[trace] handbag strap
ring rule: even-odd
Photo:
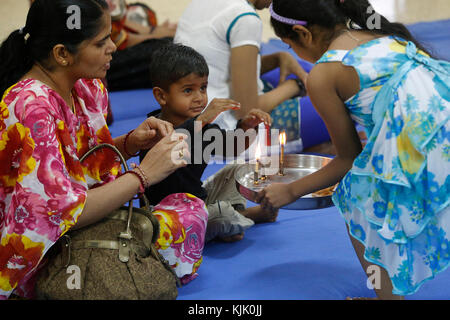
[[[131,222],[133,214],[133,201],[130,199],[128,209],[128,215],[126,225],[126,230],[120,233],[118,237],[121,244],[119,247],[119,257],[120,261],[124,262],[128,262],[130,254],[130,241],[133,237],[131,231]],[[110,144],[104,143],[95,146],[89,150],[80,158],[80,162],[83,162],[88,156],[97,151],[104,148],[108,148],[112,150],[116,153],[120,160],[121,164],[126,171],[130,170],[129,169],[125,159],[119,150],[114,146]],[[152,215],[147,197],[143,194],[142,196],[147,210],[149,211],[150,215]],[[152,223],[154,223],[156,219],[152,219]],[[155,228],[153,229],[159,230],[159,228]]]
[[[120,247],[124,245],[121,241],[107,240],[94,240],[72,241],[68,235],[63,250],[68,250],[68,254],[69,260],[68,259],[65,268],[69,265],[70,258],[70,254],[71,250],[89,249],[93,249],[120,250]],[[182,286],[181,282],[176,273],[170,265],[158,251],[153,244],[150,244],[150,248],[133,243],[129,249],[134,251],[137,254],[142,257],[146,257],[151,254],[154,258],[162,264],[175,278],[177,287],[181,287]]]

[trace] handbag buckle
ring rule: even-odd
[[[121,232],[119,235],[119,259],[120,261],[125,263],[129,261],[131,249],[131,241],[132,237],[130,233],[128,232]]]
[[[71,255],[71,239],[69,235],[66,234],[61,237],[62,243],[62,253],[63,251],[62,258],[67,262],[64,264],[64,268],[66,268],[70,265]]]

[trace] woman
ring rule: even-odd
[[[0,107],[0,160],[2,164],[0,171],[0,298],[7,298],[13,293],[27,298],[33,295],[32,280],[44,255],[61,236],[72,228],[80,228],[95,222],[128,201],[147,186],[157,183],[178,168],[185,165],[185,161],[171,161],[172,153],[183,155],[188,150],[182,136],[172,136],[173,129],[170,124],[153,118],[146,119],[138,128],[128,134],[112,139],[105,122],[108,99],[106,90],[98,79],[105,78],[113,52],[117,49],[110,38],[111,22],[106,2],[102,0],[35,0],[29,11],[25,27],[10,34],[0,47],[0,91],[3,95]],[[140,149],[151,149],[138,167],[119,177],[120,163],[110,150],[94,153],[82,166],[78,160],[87,150],[100,143],[114,144],[128,158]],[[79,27],[69,22],[80,21]]]

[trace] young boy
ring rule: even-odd
[[[276,221],[278,211],[264,211],[261,206],[246,208],[246,200],[238,192],[235,186],[234,175],[237,165],[228,165],[214,175],[210,177],[202,184],[201,178],[211,156],[222,151],[224,157],[235,156],[244,150],[231,149],[233,154],[227,154],[226,143],[220,148],[213,148],[214,154],[204,154],[208,146],[215,141],[205,141],[201,138],[201,159],[195,158],[196,151],[193,146],[199,141],[192,141],[192,137],[201,136],[208,130],[218,130],[226,142],[226,132],[211,122],[223,111],[239,109],[240,104],[230,99],[215,99],[206,107],[208,100],[207,91],[209,70],[205,59],[192,48],[177,44],[170,44],[157,50],[152,56],[150,71],[154,96],[162,108],[153,112],[147,116],[153,116],[172,123],[175,129],[183,129],[189,131],[191,150],[191,160],[187,166],[179,169],[160,183],[152,186],[145,191],[152,205],[155,205],[168,195],[175,193],[191,193],[205,202],[209,214],[205,241],[220,239],[224,241],[237,241],[243,238],[244,231],[255,223]],[[253,109],[238,123],[237,127],[245,131],[257,127],[260,122],[271,124],[270,115],[260,110]],[[145,152],[141,152],[141,159],[145,156]]]

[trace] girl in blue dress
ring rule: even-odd
[[[449,119],[450,93],[450,64],[433,58],[412,36],[402,24],[392,23],[375,12],[367,0],[274,0],[271,7],[271,22],[276,34],[302,58],[315,63],[307,79],[307,89],[312,102],[326,124],[338,155],[325,167],[313,174],[289,184],[273,184],[260,193],[257,200],[267,207],[279,208],[304,195],[340,182],[333,196],[334,203],[345,220],[354,248],[365,271],[374,270],[368,266],[375,264],[381,267],[381,284],[375,291],[379,299],[400,299],[417,291],[422,284],[447,268],[450,261],[450,211],[449,207],[450,137]],[[355,129],[354,121],[364,126],[368,137],[367,144],[363,149]]]

